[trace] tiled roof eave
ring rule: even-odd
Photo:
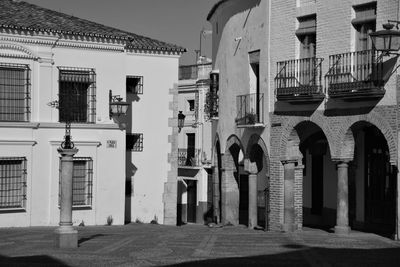
[[[108,39],[127,40],[131,38],[127,36],[121,36],[107,35],[92,33],[77,32],[69,31],[57,30],[41,28],[25,27],[16,25],[12,25],[0,24],[0,28],[12,29],[28,31],[35,32],[45,32],[58,34],[62,34],[79,36],[96,37]]]

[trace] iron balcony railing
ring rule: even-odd
[[[264,105],[264,95],[262,94],[252,93],[254,94],[241,95],[237,96],[237,112],[236,125],[252,125],[260,123],[263,123]]]
[[[321,80],[322,75],[321,64],[324,59],[313,57],[311,58],[297,59],[277,62],[277,75],[275,78],[276,95],[278,100],[283,100],[286,98],[302,96],[310,96],[323,94]]]
[[[178,149],[178,166],[190,166],[194,167],[203,165],[202,164],[201,159],[201,149],[189,148],[187,149]]]
[[[209,119],[210,118],[214,118],[218,117],[218,111],[219,101],[218,94],[215,92],[209,91],[211,92],[207,92],[205,106],[205,112]]]
[[[380,61],[381,57],[375,50],[364,50],[360,51],[338,54],[329,56],[329,70],[325,77],[326,79],[329,96],[332,97],[343,96],[344,94],[355,93],[362,93],[366,91],[374,90],[382,88],[384,84],[383,77],[383,65]]]
[[[198,78],[198,69],[197,65],[188,65],[186,66],[180,66],[179,69],[179,80],[183,80],[196,79]]]

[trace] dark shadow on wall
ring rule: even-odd
[[[17,266],[21,267],[50,266],[61,266],[63,267],[70,266],[66,264],[59,260],[46,255],[31,256],[9,257],[0,255],[0,266]]]
[[[287,249],[293,249],[293,251],[285,253],[266,255],[262,255],[247,257],[235,257],[186,262],[178,264],[164,265],[165,266],[187,266],[196,267],[213,266],[240,267],[244,266],[248,267],[259,266],[321,266],[325,265],[342,266],[399,266],[398,263],[400,259],[400,248],[380,249],[338,249],[311,247],[304,247],[298,244],[289,244],[282,246]]]

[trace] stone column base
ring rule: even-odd
[[[296,230],[296,226],[295,224],[291,224],[285,223],[283,224],[282,225],[282,230],[285,232],[294,232]]]
[[[335,234],[342,235],[347,235],[349,234],[351,230],[350,227],[346,226],[335,226],[334,228]]]
[[[78,246],[78,231],[74,229],[72,228],[74,227],[60,227],[55,230],[55,246],[58,248],[77,248]]]

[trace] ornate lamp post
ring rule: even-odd
[[[60,168],[61,172],[60,181],[61,184],[60,189],[60,219],[59,226],[55,231],[55,245],[59,248],[76,248],[78,245],[78,231],[73,228],[72,217],[73,193],[73,156],[79,151],[74,146],[71,135],[71,121],[79,108],[73,105],[59,105],[59,101],[54,101],[48,104],[54,108],[61,110],[65,124],[65,131],[64,140],[57,150],[61,157]]]

